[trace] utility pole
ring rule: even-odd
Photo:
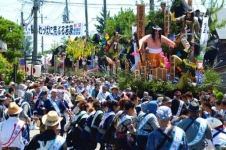
[[[154,0],[150,0],[150,10],[154,10]]]
[[[34,0],[33,12],[34,14],[34,26],[33,41],[33,51],[32,56],[33,64],[36,62],[37,58],[37,52],[38,46],[37,48],[38,43],[37,45],[38,37],[38,33],[37,35],[38,31],[37,33],[38,27],[38,8],[39,10],[38,0]]]
[[[106,22],[107,9],[106,6],[107,8],[106,4],[106,0],[104,0],[104,22]]]
[[[86,36],[90,35],[89,34],[88,29],[88,11],[87,4],[87,0],[85,0],[85,14],[86,28]]]
[[[43,56],[44,48],[44,40],[43,36],[41,36],[41,40],[42,48],[42,54]],[[41,14],[41,24],[43,24],[43,14]]]
[[[67,22],[69,22],[69,12],[68,5],[68,1],[66,0],[66,10],[67,18]]]

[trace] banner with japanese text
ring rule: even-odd
[[[82,36],[83,34],[83,26],[85,26],[81,23],[71,23],[69,24],[63,24],[59,25],[49,24],[42,24],[38,25],[38,30],[37,28],[38,35],[43,36]],[[29,25],[25,27],[24,28],[25,36],[29,36],[34,33],[34,27],[33,25]]]

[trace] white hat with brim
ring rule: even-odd
[[[112,86],[114,87],[111,87],[110,91],[112,91],[114,89],[118,90],[120,89],[116,86]]]
[[[15,115],[20,113],[24,110],[22,108],[18,106],[15,102],[11,102],[8,107],[5,111],[5,113],[6,113],[10,115]]]
[[[7,97],[3,95],[0,95],[0,101],[3,101],[7,99]]]
[[[42,119],[43,124],[47,126],[54,126],[60,123],[63,118],[58,116],[57,112],[55,111],[49,111],[49,113],[43,116]]]
[[[211,117],[206,119],[208,120],[207,121],[210,127],[213,129],[217,127],[222,125],[222,123],[219,119]]]
[[[9,86],[15,85],[15,83],[13,82],[11,82],[10,81]]]

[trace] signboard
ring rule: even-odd
[[[139,5],[137,5],[137,36],[138,40],[139,40],[145,36],[145,5],[141,4]],[[145,55],[140,56],[142,57],[142,61],[139,63],[143,63],[145,62]],[[144,46],[140,47],[140,49],[141,51],[139,52],[143,53],[144,51]],[[141,46],[140,44],[139,46]],[[144,65],[146,64],[142,64]]]
[[[43,36],[81,36],[83,33],[83,24],[81,23],[72,23],[68,24],[62,24],[58,25],[50,24],[42,24],[38,25],[38,35]],[[33,25],[27,25],[29,26],[25,26],[24,29],[25,36],[29,36],[34,33],[34,29]]]
[[[138,39],[142,39],[140,38],[144,37],[145,33],[145,5],[144,5],[140,4],[142,5],[137,5],[137,33]]]

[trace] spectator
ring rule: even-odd
[[[149,134],[146,146],[146,150],[166,150],[170,148],[170,147],[174,147],[176,149],[184,150],[188,150],[187,140],[184,131],[177,127],[171,125],[170,121],[172,117],[172,113],[170,108],[166,106],[160,106],[157,110],[156,114],[160,127]]]
[[[209,126],[207,121],[204,119],[199,117],[200,108],[198,102],[193,100],[190,104],[188,108],[189,114],[189,118],[186,118],[179,122],[177,126],[184,130],[185,133],[188,141],[189,149],[192,150],[199,150],[203,149],[208,148],[209,143],[211,144],[212,137],[211,130]]]
[[[47,131],[46,129],[43,133],[39,134],[32,138],[31,142],[29,144],[25,150],[46,149],[54,149],[63,150],[67,150],[67,145],[64,138],[56,134],[57,132],[57,128],[59,124],[63,118],[58,116],[57,112],[55,111],[49,111],[49,113],[43,116],[42,119],[43,124],[47,126]],[[47,145],[47,143],[52,143],[50,142],[54,141],[51,145]],[[47,147],[49,148],[46,148]]]

